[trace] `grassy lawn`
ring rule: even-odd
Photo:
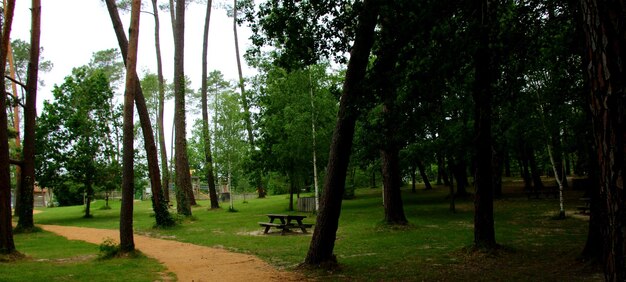
[[[148,282],[166,279],[172,276],[164,273],[165,268],[155,260],[144,257],[103,260],[98,259],[98,246],[80,241],[71,241],[49,232],[42,231],[30,234],[19,234],[15,235],[16,248],[28,258],[14,262],[0,262],[0,281],[111,281],[117,279],[127,281],[144,281]]]
[[[448,211],[447,188],[439,187],[429,191],[419,190],[415,194],[405,189],[403,196],[405,212],[411,225],[401,228],[391,228],[382,224],[383,212],[380,189],[357,189],[357,199],[344,201],[335,249],[341,269],[331,272],[312,272],[307,274],[323,280],[370,280],[374,281],[419,280],[501,280],[514,281],[543,280],[576,281],[603,280],[595,267],[578,262],[576,258],[585,243],[588,221],[582,216],[568,216],[565,220],[553,220],[558,211],[558,201],[554,199],[527,199],[517,182],[507,182],[504,197],[495,202],[496,238],[502,249],[489,254],[468,251],[473,239],[473,202],[469,199],[457,199],[457,214]],[[248,203],[235,202],[236,213],[226,212],[227,203],[221,204],[225,209],[208,211],[209,202],[199,201],[200,207],[194,207],[194,219],[186,219],[182,225],[169,229],[155,229],[149,201],[137,202],[135,206],[135,230],[139,233],[201,245],[222,247],[232,251],[254,254],[278,267],[301,271],[296,266],[304,260],[311,239],[310,235],[261,235],[257,222],[267,220],[266,213],[287,213],[288,199],[284,194],[263,199],[248,199]],[[52,224],[114,229],[118,228],[119,201],[112,201],[112,210],[98,210],[105,202],[99,201],[92,205],[94,218],[82,219],[82,207],[49,208],[34,216],[37,224]],[[19,235],[16,239],[19,250],[34,257],[45,258],[42,254],[32,252],[43,245],[65,245],[48,243],[48,238],[37,241],[32,238],[42,236],[61,241],[48,233],[30,235]],[[80,243],[86,247],[64,248],[54,256],[72,258],[84,256],[88,248],[97,249],[92,245]],[[566,191],[566,210],[572,215],[582,194],[578,191]],[[114,266],[102,266],[108,268],[101,276],[114,281],[126,268]],[[49,272],[44,268],[56,268],[54,264],[28,261],[28,268]],[[78,264],[92,264],[87,275],[99,270],[103,262],[90,260]],[[6,268],[14,268],[17,264],[0,264],[0,273],[4,274]],[[300,213],[308,216],[304,222],[315,223],[315,215]],[[143,259],[142,264],[150,265],[150,261]]]

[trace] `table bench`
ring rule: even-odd
[[[307,229],[312,227],[314,224],[303,223],[302,220],[307,216],[296,215],[274,214],[266,214],[270,220],[269,222],[258,222],[259,226],[264,227],[264,234],[267,234],[272,227],[279,229],[281,229],[281,235],[291,231],[291,229],[298,228],[300,229],[302,233],[307,233]],[[280,223],[273,222],[277,219],[280,220]]]

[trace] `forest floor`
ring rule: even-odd
[[[175,273],[178,281],[244,281],[248,280],[261,281],[299,281],[306,280],[300,274],[278,270],[256,257],[251,255],[236,253],[217,248],[213,248],[175,241],[148,237],[134,234],[134,242],[137,250],[148,256],[153,258],[164,264],[168,271]],[[50,225],[37,225],[46,230],[73,240],[80,240],[99,245],[108,239],[119,237],[119,231],[115,230],[91,228]],[[164,280],[168,280],[165,275]]]

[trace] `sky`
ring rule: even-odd
[[[88,64],[94,52],[112,48],[119,48],[106,7],[102,0],[61,0],[49,1],[43,0],[42,4],[41,19],[41,45],[43,49],[42,57],[55,65],[49,73],[39,73],[39,79],[44,81],[45,86],[38,88],[37,109],[41,113],[44,100],[51,100],[53,86],[62,84],[65,77],[71,74],[73,68]],[[227,80],[236,80],[238,76],[234,46],[232,18],[227,17],[225,9],[216,7],[219,1],[214,0],[209,31],[208,70],[220,70]],[[206,5],[191,3],[186,11],[185,30],[185,75],[191,78],[193,89],[199,90],[201,79],[202,44]],[[151,14],[141,13],[140,20],[138,63],[138,71],[140,78],[145,70],[156,74],[156,57],[154,37],[154,20]],[[173,77],[173,60],[174,56],[173,39],[169,11],[159,12],[161,44],[164,76],[170,82]],[[19,39],[30,42],[30,1],[16,1],[15,15],[11,35],[12,40]],[[168,148],[174,109],[173,102],[168,102],[165,107],[165,132]],[[238,28],[241,55],[249,47],[251,31],[244,26]],[[248,67],[242,58],[244,76],[251,76],[255,74],[254,70]],[[120,14],[127,30],[129,21],[129,12]],[[151,2],[143,0],[144,10],[152,11]],[[193,124],[192,119],[199,118],[187,115],[187,127]]]

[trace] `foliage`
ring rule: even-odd
[[[119,254],[120,248],[118,244],[112,239],[110,238],[106,238],[99,246],[100,255],[99,256],[100,259],[109,259],[113,258]]]
[[[36,156],[37,178],[41,186],[54,189],[58,197],[67,199],[66,204],[76,204],[77,197],[74,193],[79,191],[86,193],[87,197],[93,196],[94,188],[101,189],[114,189],[119,183],[119,164],[116,159],[116,148],[113,133],[115,126],[119,124],[120,113],[119,108],[112,108],[111,101],[113,95],[106,74],[101,70],[82,67],[73,70],[72,75],[66,78],[63,84],[54,88],[53,93],[55,100],[51,102],[44,102],[44,108],[38,122],[36,144],[39,149]],[[68,196],[63,194],[69,192]]]
[[[328,65],[315,65],[302,70],[295,70],[290,72],[282,68],[269,64],[264,67],[263,72],[255,82],[258,86],[257,102],[260,112],[256,115],[260,136],[259,145],[260,149],[253,157],[254,165],[263,167],[267,171],[275,171],[288,176],[290,181],[300,185],[302,179],[307,183],[312,183],[312,157],[315,149],[317,157],[318,171],[322,171],[322,166],[327,163],[331,136],[337,111],[337,101],[333,93],[337,86],[337,78],[329,72]],[[314,122],[316,130],[315,136],[316,148],[313,147],[313,140],[312,126]]]

